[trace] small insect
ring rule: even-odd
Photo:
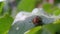
[[[38,16],[36,16],[32,21],[36,26],[41,25],[42,26],[43,25],[42,18]]]

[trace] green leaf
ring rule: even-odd
[[[31,12],[35,6],[35,2],[37,1],[34,0],[21,0],[17,7],[17,11],[30,11]]]
[[[50,32],[52,33],[50,34],[56,34],[57,31],[59,34],[60,28],[60,19],[58,19],[51,24],[44,25],[43,28],[49,31]]]
[[[44,4],[43,3],[43,8],[46,12],[50,14],[52,11],[52,9],[51,9],[53,5],[48,3]]]
[[[54,11],[53,14],[57,16],[60,15],[60,9],[58,9]]]
[[[1,15],[2,11],[4,5],[4,2],[0,2],[0,13]]]
[[[13,21],[13,18],[8,15],[3,15],[5,16],[0,17],[0,34],[6,34],[8,31]]]
[[[25,34],[41,34],[42,30],[43,29],[39,26],[34,28],[33,28],[30,30],[28,30],[30,31]]]

